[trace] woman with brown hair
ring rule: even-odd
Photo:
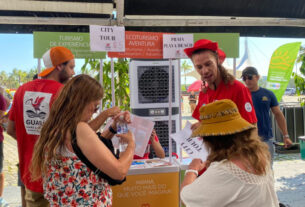
[[[210,207],[220,207],[224,206],[229,207],[255,207],[259,206],[270,207],[279,206],[278,200],[274,188],[273,174],[270,165],[270,156],[267,145],[260,140],[254,126],[241,117],[235,103],[227,99],[223,99],[206,105],[200,108],[200,126],[193,131],[192,137],[201,137],[209,153],[207,159],[204,163],[199,159],[194,159],[190,164],[181,187],[181,198],[187,207],[197,207],[201,206]],[[207,169],[202,175],[198,177],[198,172],[202,171],[205,167]]]
[[[43,126],[41,131],[41,135],[35,146],[32,161],[31,171],[33,179],[43,178],[44,196],[50,203],[51,206],[112,206],[112,192],[109,183],[109,179],[119,180],[123,180],[127,173],[133,159],[135,144],[132,132],[118,135],[124,142],[129,143],[127,149],[121,154],[118,160],[104,143],[100,139],[88,123],[93,113],[97,111],[100,101],[103,96],[103,89],[99,83],[94,79],[87,75],[78,75],[71,79],[63,88],[53,105],[49,117]],[[114,120],[111,126],[101,135],[105,138],[111,138],[116,131],[116,124],[120,114]],[[123,113],[125,121],[130,122],[129,113]],[[101,176],[101,172],[110,178],[106,180],[105,176]]]

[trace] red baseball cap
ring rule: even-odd
[[[45,64],[46,69],[45,69],[38,75],[41,77],[47,76],[49,74],[54,70],[56,66],[66,62],[70,60],[74,59],[74,56],[70,50],[64,47],[56,46],[58,47],[53,47],[46,52],[45,53],[43,56],[44,66]]]
[[[202,49],[206,49],[211,50],[217,52],[219,59],[220,63],[223,63],[226,57],[226,56],[225,52],[220,49],[217,42],[212,42],[211,40],[205,39],[201,39],[197,41],[196,41],[193,47],[189,48],[185,48],[184,51],[189,58],[191,58],[193,53],[198,50]]]

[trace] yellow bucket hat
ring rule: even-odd
[[[224,100],[219,100],[201,107],[200,110],[200,126],[192,132],[191,138],[192,137],[216,136],[228,135],[233,134],[247,130],[252,128],[256,128],[255,126],[249,123],[249,122],[242,118],[235,103],[228,99],[222,99]]]

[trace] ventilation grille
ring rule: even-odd
[[[169,155],[169,137],[168,133],[169,129],[168,125],[168,121],[155,121],[154,129],[155,129],[159,139],[159,141],[161,145],[165,152],[165,156],[168,157]],[[172,120],[172,133],[176,133],[176,121],[174,120]],[[176,144],[174,140],[172,140],[172,152],[176,152]],[[151,149],[150,149],[152,157],[156,157],[155,153],[151,145]]]
[[[164,65],[166,66],[140,66],[137,68],[138,80],[138,97],[139,103],[145,104],[150,103],[168,103],[169,97],[168,89],[169,83],[169,74],[168,72],[169,66]],[[175,94],[174,92],[175,90],[174,85],[175,87],[175,82],[174,65],[172,68],[172,102],[175,102]]]

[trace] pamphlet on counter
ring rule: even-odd
[[[168,166],[172,165],[168,160],[160,159],[148,159],[144,160],[135,160],[133,161],[131,166],[130,169],[137,169],[150,168],[157,167]]]

